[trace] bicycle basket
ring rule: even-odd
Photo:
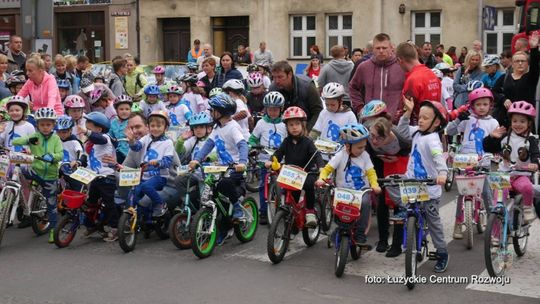
[[[462,195],[478,195],[482,193],[485,179],[485,175],[479,175],[477,176],[457,176],[455,178],[459,194]]]
[[[334,215],[341,221],[345,223],[350,223],[356,220],[360,217],[360,210],[357,206],[343,203],[336,203],[338,204],[334,206]]]
[[[67,208],[74,209],[80,208],[84,202],[86,198],[86,194],[77,191],[69,190],[65,189],[62,193],[62,199],[63,197],[64,204]]]

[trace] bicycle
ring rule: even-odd
[[[204,188],[201,195],[201,207],[194,216],[190,229],[192,244],[192,249],[195,255],[201,259],[209,257],[212,253],[215,247],[218,233],[234,228],[234,233],[239,241],[243,243],[250,242],[254,237],[258,228],[259,216],[256,201],[250,197],[245,198],[241,197],[241,207],[244,213],[244,217],[237,222],[233,222],[233,203],[225,196],[217,191],[217,185],[222,178],[229,177],[232,170],[234,170],[234,164],[227,166],[211,166],[201,167],[204,180]],[[228,204],[228,208],[224,207]]]
[[[459,151],[461,146],[460,141],[460,136],[456,136],[454,137],[456,142],[454,142],[448,145],[447,159],[446,162],[448,170],[447,179],[445,185],[444,183],[444,188],[446,192],[447,192],[451,191],[454,183],[455,177],[456,172],[455,172],[453,164],[455,155],[456,155],[457,151]]]
[[[260,170],[263,164],[259,159],[259,154],[263,153],[271,155],[275,152],[271,149],[260,145],[255,145],[257,146],[253,146],[248,156],[248,162],[246,172],[246,176],[245,180],[246,188],[249,192],[259,192],[259,182],[261,177],[260,174]]]
[[[322,230],[326,233],[330,230],[333,220],[333,213],[332,200],[334,196],[334,184],[332,178],[325,181],[326,183],[325,187],[320,188],[316,189],[316,198],[319,203],[320,207],[318,211],[320,214],[320,222]],[[323,158],[326,162],[330,160],[333,156],[343,148],[343,146],[331,141],[322,139],[317,139],[315,142],[315,146],[321,154]]]
[[[317,242],[320,232],[320,224],[313,228],[309,228],[305,226],[305,217],[306,213],[305,208],[305,197],[300,197],[298,201],[294,198],[293,192],[301,191],[306,178],[308,174],[318,174],[318,171],[310,172],[305,172],[303,168],[290,165],[283,165],[277,180],[279,187],[285,191],[280,201],[285,202],[280,206],[270,227],[267,238],[267,254],[272,263],[277,264],[282,261],[288,248],[289,242],[291,239],[291,234],[295,236],[301,231],[304,243],[309,247],[313,246]],[[317,222],[319,222],[318,214],[314,214],[317,218]]]
[[[185,198],[183,204],[173,210],[173,216],[170,221],[169,226],[169,235],[172,243],[179,249],[187,249],[192,247],[192,241],[190,231],[190,227],[192,219],[192,215],[196,208],[191,202],[189,192],[190,194],[192,176],[194,173],[188,171],[187,165],[185,166],[181,166],[178,171],[180,176],[181,175],[187,174],[187,184]],[[202,189],[202,185],[199,185],[200,189]]]
[[[393,175],[383,179],[378,179],[378,182],[381,187],[395,186],[399,186],[400,190],[401,201],[406,205],[407,211],[407,215],[404,221],[404,233],[403,246],[406,250],[405,259],[405,269],[406,285],[409,290],[415,288],[415,279],[417,275],[417,263],[420,262],[427,256],[429,260],[437,260],[436,252],[429,252],[428,242],[427,238],[428,232],[426,217],[426,213],[424,209],[423,203],[430,200],[427,190],[427,186],[436,184],[436,179],[424,179],[404,178],[398,175]]]

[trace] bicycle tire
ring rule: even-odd
[[[31,206],[31,223],[32,229],[37,236],[43,235],[47,233],[51,227],[47,217],[48,212],[44,210],[43,214],[39,214],[34,212],[40,207],[39,202],[40,200],[38,195],[34,195],[33,201],[30,206]],[[47,202],[44,203],[47,204]]]
[[[272,223],[268,232],[267,241],[267,253],[270,260],[273,264],[277,264],[282,261],[288,249],[290,238],[291,229],[292,221],[291,214],[284,210],[279,210],[276,214],[274,222]],[[276,238],[277,230],[282,225],[283,229],[282,235]],[[276,251],[276,245],[275,240],[279,239],[279,247]]]
[[[192,242],[192,246],[191,247],[194,254],[201,259],[209,257],[212,253],[215,247],[216,243],[218,230],[215,224],[213,230],[208,237],[208,241],[200,244],[198,236],[202,227],[200,226],[204,224],[203,220],[204,221],[209,220],[208,227],[211,225],[212,217],[212,212],[206,208],[201,208],[195,215],[192,220],[190,230]]]
[[[514,211],[513,226],[514,236],[512,237],[514,249],[518,258],[522,256],[526,253],[528,241],[528,231],[523,231],[525,226],[529,226],[524,224],[524,219],[521,210],[516,208]]]
[[[11,208],[13,201],[13,194],[11,190],[6,190],[5,199],[1,202],[0,202],[3,206],[0,210],[0,246],[3,239],[3,237],[6,227],[7,229],[7,224],[9,217],[10,212],[9,211]]]
[[[268,191],[267,206],[267,212],[268,224],[271,225],[274,218],[276,214],[281,203],[281,196],[279,188],[276,181],[274,179],[274,181],[270,183]]]
[[[55,230],[54,231],[54,241],[55,245],[59,248],[63,248],[68,247],[75,237],[78,227],[72,227],[75,225],[75,221],[69,213],[61,217]],[[66,232],[66,237],[62,238],[61,232],[65,229],[69,229]],[[78,212],[77,214],[74,216],[78,216]]]
[[[259,220],[259,214],[256,201],[252,198],[248,197],[242,203],[243,209],[250,211],[253,220],[250,224],[246,221],[241,221],[234,225],[234,231],[236,236],[239,241],[243,243],[250,242],[255,236],[257,231]]]
[[[472,201],[470,199],[466,199],[463,204],[464,208],[464,218],[465,234],[464,239],[465,237],[465,244],[466,248],[470,250],[473,247],[474,243],[474,236],[473,225],[474,227],[473,218],[473,211],[474,213]]]
[[[343,275],[345,268],[349,252],[349,236],[345,235],[342,235],[341,237],[339,249],[335,252],[335,273],[336,277],[340,277]]]
[[[498,272],[494,267],[494,257],[498,257],[498,253],[492,254],[492,245],[494,242],[494,238],[493,229],[497,227],[495,223],[499,223],[498,227],[499,231],[499,235],[497,236],[499,241],[499,247],[502,240],[502,231],[503,223],[499,215],[495,214],[490,214],[487,225],[486,229],[486,233],[484,237],[484,254],[486,269],[491,277],[499,277],[503,275],[506,269],[503,266]],[[504,245],[507,247],[507,244]]]
[[[413,289],[415,286],[414,280],[409,279],[415,277],[417,272],[417,220],[415,216],[410,216],[407,220],[407,235],[406,244],[405,267],[405,275],[408,280],[407,281],[406,285],[409,290]]]
[[[137,228],[135,228],[135,231],[131,231],[132,223],[134,219],[134,215],[126,212],[124,212],[120,217],[118,224],[118,238],[119,244],[122,250],[127,253],[132,251],[136,248],[137,234]]]
[[[186,225],[187,219],[187,214],[183,213],[178,213],[174,215],[169,224],[169,234],[171,242],[179,249],[186,249],[191,248],[191,243],[192,243],[190,231],[190,227]]]
[[[332,197],[330,197],[330,188],[326,186],[326,188],[319,192],[320,212],[320,221],[322,230],[325,232],[329,231],[331,227],[333,219]]]

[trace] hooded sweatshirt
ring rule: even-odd
[[[348,104],[350,104],[349,92],[348,83],[351,72],[354,67],[354,63],[350,61],[346,61],[345,59],[334,59],[322,67],[319,76],[317,80],[320,88],[322,89],[325,85],[331,82],[335,82],[339,83],[343,85],[347,94],[342,99]]]

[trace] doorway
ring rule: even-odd
[[[165,18],[161,19],[163,32],[163,59],[167,62],[183,62],[187,61],[187,55],[191,47],[190,40],[190,18]]]
[[[85,55],[94,63],[105,61],[106,55],[106,46],[107,44],[105,27],[105,13],[102,11],[94,12],[80,12],[56,13],[56,19],[57,47],[57,53],[64,55]]]
[[[249,46],[249,16],[235,16],[233,17],[212,17],[213,40],[214,48],[214,54],[219,55],[225,51],[229,51],[232,53],[236,52],[239,45]]]

